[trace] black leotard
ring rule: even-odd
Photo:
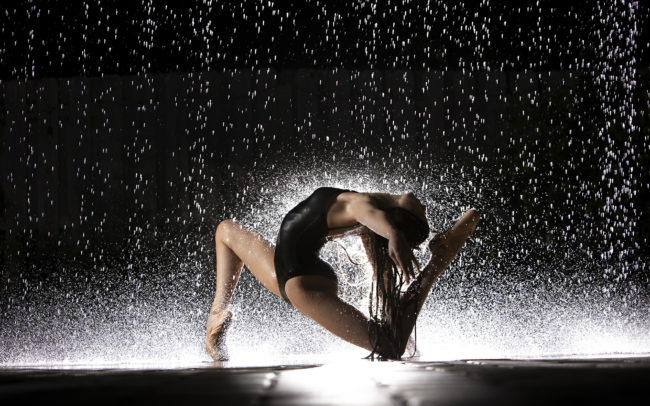
[[[285,291],[285,284],[290,278],[301,275],[319,275],[337,280],[336,274],[330,265],[318,257],[319,251],[325,243],[328,232],[327,221],[327,211],[339,194],[350,190],[327,187],[322,187],[317,189],[308,197],[288,212],[282,222],[276,244],[274,259],[275,269],[280,291],[284,299],[290,303]]]

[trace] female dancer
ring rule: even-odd
[[[215,236],[217,264],[215,297],[209,313],[206,330],[206,351],[215,360],[226,360],[225,337],[232,315],[228,307],[244,263],[264,287],[294,306],[302,313],[342,339],[368,350],[382,358],[399,359],[403,353],[419,312],[434,282],[458,253],[475,228],[479,218],[478,213],[472,209],[459,218],[451,228],[433,237],[427,245],[432,255],[427,265],[420,270],[412,251],[428,237],[429,227],[426,217],[426,207],[412,194],[359,193],[351,190],[324,187],[317,190],[291,210],[283,219],[275,248],[254,231],[245,228],[232,220],[224,220],[218,225]],[[371,296],[370,319],[357,309],[339,298],[336,274],[328,264],[317,256],[326,240],[355,234],[361,237],[374,273],[373,284],[375,288]]]

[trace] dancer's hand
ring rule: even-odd
[[[395,230],[389,237],[388,252],[389,256],[400,270],[401,270],[408,284],[411,280],[415,278],[416,274],[416,268],[419,274],[420,269],[411,249],[402,233],[398,230]]]

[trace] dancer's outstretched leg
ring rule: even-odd
[[[302,314],[313,320],[335,335],[351,343],[372,352],[375,338],[369,335],[369,319],[355,307],[341,299],[337,294],[337,280],[318,275],[300,275],[289,279],[284,287],[290,301]]]
[[[429,243],[429,249],[432,255],[428,263],[403,294],[400,305],[404,311],[404,318],[401,322],[402,342],[406,343],[415,325],[416,320],[433,284],[457,255],[476,227],[480,217],[476,210],[470,209],[460,217],[453,226],[444,232],[434,236]]]
[[[273,260],[274,252],[274,247],[257,233],[247,229],[232,220],[224,220],[218,225],[215,237],[217,266],[216,275],[216,288],[215,297],[209,313],[206,329],[206,352],[215,360],[222,360],[227,358],[224,345],[225,335],[232,315],[228,309],[232,295],[237,283],[243,264],[247,266],[253,275],[268,289],[273,293],[280,296]]]

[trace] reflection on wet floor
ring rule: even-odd
[[[646,399],[650,394],[650,356],[622,358],[518,360],[470,360],[443,362],[373,362],[365,360],[336,361],[320,365],[302,364],[248,367],[223,364],[204,363],[182,368],[153,368],[129,369],[122,366],[82,369],[12,367],[0,370],[0,400],[14,402],[28,400],[51,404],[73,404],[77,403],[112,404],[123,401],[163,404],[213,401],[222,404],[315,404],[354,405],[486,404],[497,403],[501,404],[596,403],[607,400],[619,402]]]

